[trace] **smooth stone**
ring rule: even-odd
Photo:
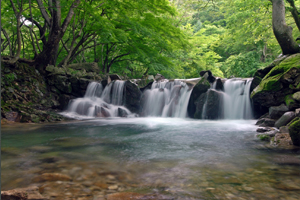
[[[269,108],[269,114],[272,120],[273,119],[277,119],[281,117],[284,113],[288,111],[288,107],[286,105],[282,104],[279,106],[273,106]]]
[[[288,112],[285,112],[275,123],[275,127],[279,128],[279,127],[287,125],[291,120],[295,118],[295,113],[292,111]]]

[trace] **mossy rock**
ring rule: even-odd
[[[291,70],[294,68],[299,69],[300,69],[300,54],[295,54],[285,59],[280,63],[276,66],[272,68],[272,69],[262,80],[258,87],[255,88],[251,95],[251,99],[252,98],[259,93],[266,91],[278,91],[283,88],[281,81],[280,83],[281,78]]]
[[[285,98],[285,103],[289,110],[293,110],[299,107],[300,105],[296,100],[295,102],[295,100],[292,96],[294,95],[290,94],[288,95],[286,95]]]
[[[83,70],[83,69],[87,72],[94,72],[98,74],[99,72],[100,74],[100,70],[97,63],[95,62],[91,62],[93,63],[79,63],[67,65],[66,68],[69,68],[75,70]]]
[[[65,75],[66,73],[66,71],[62,68],[56,67],[52,65],[48,65],[45,70],[50,73],[52,74],[50,75]]]
[[[293,143],[296,146],[300,146],[300,120],[298,117],[298,120],[295,120],[290,124],[289,129],[289,133]]]

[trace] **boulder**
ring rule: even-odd
[[[300,102],[300,92],[297,92],[293,94],[292,97],[293,99],[299,102]]]
[[[118,110],[118,116],[121,117],[127,117],[128,115],[128,114],[125,109],[123,109],[119,107]]]
[[[297,120],[294,121],[290,124],[289,129],[289,134],[294,145],[296,146],[300,146],[300,120],[298,117]]]
[[[124,87],[124,106],[132,112],[135,113],[139,113],[140,111],[140,104],[142,93],[138,87],[138,86],[133,83],[129,81],[126,81]]]
[[[262,118],[258,120],[255,125],[259,125],[261,127],[274,127],[276,120],[267,118]]]
[[[20,122],[20,114],[19,116],[18,112],[8,111],[10,112],[5,112],[4,114],[6,119],[8,120],[6,121],[16,122]]]
[[[295,118],[295,112],[291,111],[289,112],[287,112],[282,115],[275,123],[275,127],[279,128],[279,127],[287,125],[291,120]]]
[[[274,66],[262,80],[258,86],[251,92],[251,97],[254,102],[254,104],[258,104],[265,107],[277,106],[285,102],[285,97],[289,94],[293,94],[295,91],[300,89],[300,77],[299,79],[300,73],[300,53],[289,56],[290,57],[285,57],[278,61],[280,63]]]
[[[196,111],[194,115],[194,118],[201,119],[218,119],[221,117],[220,114],[222,111],[220,104],[220,103],[222,100],[222,94],[219,92],[215,90],[210,89],[205,93],[200,95],[200,96],[196,101]]]
[[[274,128],[266,132],[256,134],[256,137],[260,139],[261,140],[271,141],[269,140],[276,135],[279,131],[278,129],[274,129]]]
[[[217,77],[216,81],[215,85],[216,83],[216,88],[215,89],[217,90],[224,91],[224,86],[222,81],[219,77],[218,79]]]
[[[269,108],[269,114],[271,118],[272,119],[276,119],[280,118],[283,114],[289,110],[287,106],[283,104],[279,105],[281,106],[273,106]]]
[[[100,70],[97,63],[95,62],[91,62],[93,63],[78,63],[67,65],[66,68],[70,68],[76,70],[83,70],[83,69],[87,72],[94,72],[98,74],[99,72],[100,74]]]
[[[189,101],[187,110],[189,117],[194,118],[194,115],[196,111],[196,101],[200,96],[202,94],[206,92],[210,87],[210,85],[208,81],[204,78],[202,78],[194,87],[192,93],[191,93]]]
[[[18,188],[11,190],[5,191],[1,191],[1,200],[44,200],[48,199],[44,197],[40,194],[39,189],[37,186],[30,186],[32,187],[22,188]]]
[[[300,103],[294,99],[293,100],[293,96],[294,95],[290,94],[286,96],[285,99],[285,103],[289,110],[293,110],[300,107]]]

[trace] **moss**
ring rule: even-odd
[[[256,136],[258,137],[258,138],[263,141],[269,141],[270,140],[270,136],[266,134],[261,134]]]
[[[300,120],[300,118],[299,117],[295,117],[292,121],[287,124],[287,126],[289,126],[296,121]]]
[[[298,120],[295,120],[290,124],[289,129],[289,133],[291,138],[294,145],[300,146],[300,120],[298,117]]]
[[[255,95],[264,91],[277,91],[281,89],[282,87],[280,80],[283,76],[284,75],[294,68],[300,69],[300,52],[299,54],[295,54],[286,58],[277,65],[274,67],[272,69],[262,80],[258,87],[252,92],[251,97],[251,98]]]
[[[290,107],[291,105],[296,103],[294,99],[292,98],[292,94],[290,94],[286,96],[285,99],[285,103],[287,107]]]

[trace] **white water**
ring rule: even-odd
[[[250,96],[250,88],[252,80],[253,79],[240,79],[236,78],[234,79],[230,79],[224,82],[224,99],[223,103],[224,107],[224,119],[252,119],[253,117],[252,109],[251,105]]]
[[[121,112],[125,113],[126,117],[132,114],[128,109],[122,106],[123,100],[123,96],[124,86],[125,82],[117,80],[112,82],[106,86],[104,90],[102,84],[96,82],[92,82],[88,85],[87,90],[83,98],[79,98],[71,100],[66,111],[61,113],[62,115],[73,118],[83,118],[106,117],[119,117]]]
[[[142,110],[144,116],[153,116],[170,117],[174,117],[185,118],[187,115],[187,108],[189,100],[192,90],[192,86],[188,86],[188,85],[185,81],[195,81],[195,79],[181,80],[175,80],[173,81],[165,80],[153,83],[151,89],[144,92],[145,101],[143,105],[143,112]]]

